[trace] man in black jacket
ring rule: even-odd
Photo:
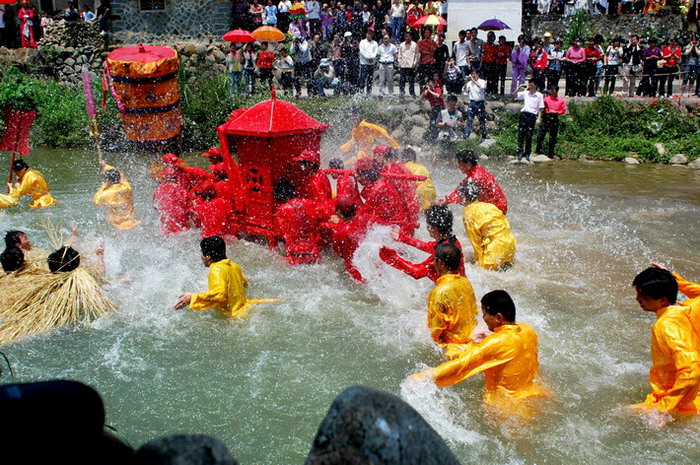
[[[636,34],[630,36],[628,44],[623,48],[622,67],[623,96],[626,92],[629,97],[635,97],[636,80],[637,76],[641,74],[642,67],[641,62],[642,48],[639,44],[639,38]]]

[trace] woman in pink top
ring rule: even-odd
[[[582,46],[582,39],[576,38],[573,45],[566,51],[565,60],[568,63],[566,81],[566,92],[567,96],[585,96],[586,92],[586,82],[585,65],[586,59],[585,50]]]
[[[558,95],[559,87],[556,85],[552,85],[548,96],[544,98],[544,109],[537,139],[536,153],[542,153],[542,149],[545,136],[549,131],[549,142],[547,155],[551,158],[555,158],[555,148],[559,127],[559,116],[563,115],[567,112],[566,101]]]

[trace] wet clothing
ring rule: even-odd
[[[19,182],[19,187],[13,187],[8,195],[3,195],[0,199],[0,208],[5,208],[17,205],[21,197],[28,194],[33,200],[29,207],[40,208],[55,205],[56,201],[49,192],[45,179],[41,173],[33,169],[28,169]]]
[[[93,202],[97,205],[103,207],[107,212],[107,219],[118,229],[131,229],[138,225],[140,221],[136,219],[131,186],[127,179],[120,173],[120,182],[115,184],[108,185],[104,182],[93,197]],[[108,164],[103,167],[103,173],[109,170],[117,170]]]
[[[413,263],[399,256],[398,252],[387,247],[383,247],[380,251],[380,257],[384,262],[416,279],[427,277],[435,283],[439,277],[435,271],[434,264],[435,254],[437,246],[443,243],[452,243],[462,249],[460,241],[454,236],[449,239],[445,239],[437,241],[430,241],[426,242],[412,237],[405,234],[399,234],[398,240],[430,254],[428,258],[420,263]],[[459,275],[466,276],[463,258],[462,258],[458,269]]]
[[[503,213],[493,204],[477,201],[466,206],[463,213],[463,223],[473,248],[477,263],[480,267],[491,270],[498,270],[513,260],[516,247],[516,240],[510,230],[509,222]]]
[[[336,199],[343,198],[347,198],[351,199],[353,204],[358,208],[362,205],[362,199],[355,178],[349,174],[343,174],[337,179]]]
[[[249,304],[246,297],[246,290],[248,283],[239,265],[228,259],[224,259],[210,265],[208,280],[208,292],[193,293],[189,304],[191,310],[204,310],[215,308],[228,318],[241,318],[247,315],[249,308]]]
[[[399,143],[391,137],[387,130],[375,124],[369,123],[363,120],[356,126],[352,130],[352,135],[351,139],[340,147],[341,151],[348,154],[354,148],[357,150],[353,161],[359,159],[372,155],[374,147],[379,141],[386,141],[391,147],[395,149],[399,147]]]
[[[415,181],[410,179],[413,175],[409,169],[402,163],[398,162],[388,164],[384,167],[380,174],[392,183],[397,188],[403,202],[403,207],[405,210],[407,225],[414,229],[418,227],[418,217],[420,213],[420,203],[416,192]]]
[[[345,268],[349,275],[357,281],[365,283],[364,279],[359,271],[354,265],[353,260],[354,255],[360,243],[365,237],[370,227],[376,223],[376,218],[370,215],[357,215],[351,219],[337,224],[325,224],[332,229],[332,246],[333,250],[344,262]]]
[[[330,182],[325,174],[318,172],[311,176],[300,181],[297,187],[299,198],[314,200],[320,202],[326,202],[332,200],[332,190]]]
[[[427,178],[425,181],[415,181],[416,195],[418,196],[421,210],[426,210],[434,204],[436,199],[436,190],[433,184],[429,170],[426,167],[415,162],[406,162],[404,165],[413,176],[423,176]]]
[[[502,325],[479,343],[468,343],[460,356],[433,369],[432,373],[437,385],[443,387],[459,383],[481,372],[485,374],[485,394],[484,399],[486,403],[504,406],[511,400],[544,395],[546,392],[538,380],[539,369],[538,354],[538,336],[529,325],[521,323]]]
[[[402,196],[400,191],[391,179],[381,178],[376,181],[364,187],[361,194],[365,202],[359,210],[357,215],[371,215],[377,218],[378,224],[389,225],[398,225],[404,233],[411,235],[416,228],[414,213],[411,208],[407,208],[407,200]]]
[[[471,335],[477,324],[477,315],[479,311],[472,286],[467,278],[458,274],[446,274],[437,279],[436,286],[430,293],[428,297],[428,308],[427,323],[433,340],[440,345],[455,344],[465,344],[471,341]]]
[[[321,240],[319,222],[325,220],[331,216],[329,204],[324,204],[308,199],[295,198],[280,206],[275,214],[274,223],[274,229],[276,237],[283,239],[287,253],[287,261],[292,265],[317,263],[320,258]]]
[[[480,190],[479,201],[494,204],[502,211],[504,215],[507,214],[507,200],[506,195],[493,175],[480,165],[475,165],[469,172],[463,182],[470,180],[478,186]],[[452,193],[445,197],[441,202],[444,203],[462,203],[461,196],[456,188]]]
[[[198,198],[195,200],[193,209],[195,222],[201,229],[201,236],[204,238],[214,236],[224,237],[230,234],[229,225],[229,221],[232,211],[232,205],[230,201],[222,197],[216,197],[210,200],[205,200]]]
[[[153,196],[153,206],[160,216],[160,234],[166,235],[179,233],[190,229],[190,200],[188,192],[177,183],[166,183],[158,186],[155,190]]]

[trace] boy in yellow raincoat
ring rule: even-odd
[[[138,225],[140,221],[136,220],[131,186],[127,179],[114,167],[103,163],[102,171],[104,176],[104,181],[102,185],[93,197],[93,201],[97,205],[105,208],[107,212],[107,219],[118,229],[131,229]]]
[[[247,299],[246,293],[248,282],[239,265],[226,258],[226,244],[220,236],[212,236],[201,240],[200,245],[202,253],[202,260],[205,266],[210,268],[208,279],[208,291],[200,293],[187,293],[180,295],[174,309],[181,309],[189,305],[191,310],[206,310],[215,308],[228,318],[243,318],[247,316],[251,305],[258,303],[275,302],[279,299]]]
[[[431,334],[432,339],[438,344],[446,348],[448,359],[452,356],[451,346],[465,344],[471,341],[472,332],[477,325],[476,317],[479,311],[472,286],[467,278],[459,274],[462,253],[459,247],[454,244],[446,242],[438,245],[435,252],[434,267],[439,277],[436,282],[436,286],[430,293],[428,299],[428,314],[427,321]]]
[[[395,149],[399,148],[399,143],[391,137],[387,130],[375,124],[369,123],[363,119],[363,114],[361,109],[357,107],[353,107],[350,112],[349,120],[353,127],[350,140],[339,147],[343,153],[350,153],[353,148],[356,150],[355,156],[346,162],[346,164],[351,164],[362,158],[372,156],[374,147],[382,141],[386,142],[390,146]]]
[[[427,376],[441,387],[451,386],[482,372],[485,376],[485,402],[515,414],[524,414],[526,410],[521,400],[545,395],[546,391],[539,380],[538,341],[537,333],[528,325],[523,323],[516,323],[516,308],[508,293],[502,290],[497,290],[484,295],[481,301],[484,321],[492,333],[479,342],[473,342],[465,345],[458,357],[424,373],[411,375],[416,378]]]
[[[510,230],[510,224],[502,211],[493,204],[479,201],[479,187],[470,181],[461,183],[458,189],[466,206],[463,213],[463,224],[472,245],[476,261],[479,267],[491,270],[501,270],[508,266],[514,258],[516,247],[516,240]]]
[[[14,185],[7,183],[10,190],[8,195],[0,194],[0,209],[12,207],[16,206],[22,196],[27,195],[32,196],[33,202],[28,206],[36,208],[48,207],[55,204],[56,201],[49,192],[47,184],[42,174],[34,169],[30,169],[27,163],[23,159],[13,161],[13,170],[16,174],[19,182]]]
[[[429,170],[424,166],[416,162],[416,153],[414,149],[410,148],[405,148],[401,154],[401,160],[413,176],[422,176],[426,177],[426,181],[416,181],[416,194],[420,201],[421,210],[426,210],[435,204],[436,198],[436,190],[431,178]]]
[[[649,381],[652,391],[642,403],[634,405],[633,409],[643,411],[652,423],[657,426],[663,426],[672,419],[671,414],[688,415],[699,414],[700,408],[700,323],[695,314],[698,309],[697,297],[700,293],[700,286],[683,280],[679,281],[668,270],[657,267],[650,267],[638,274],[632,282],[637,294],[636,299],[640,307],[645,311],[656,313],[657,319],[652,328],[651,351],[652,366],[649,373]],[[684,291],[695,297],[690,300],[679,304],[676,299],[680,282]]]

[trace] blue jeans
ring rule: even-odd
[[[403,24],[404,22],[402,18],[392,18],[391,24],[392,36],[395,43],[400,43],[402,38]]]
[[[240,95],[242,92],[242,75],[241,71],[230,72],[230,96]]]
[[[482,138],[486,138],[487,134],[486,127],[486,116],[485,103],[482,99],[482,101],[470,101],[469,106],[467,112],[467,120],[465,130],[465,137],[469,137],[471,133],[473,126],[473,121],[475,116],[479,118],[480,127],[481,127]]]
[[[323,97],[327,96],[326,95],[324,89],[333,89],[336,94],[339,82],[337,81],[329,83],[323,79],[319,78],[320,79],[316,79],[316,83],[318,94]]]

